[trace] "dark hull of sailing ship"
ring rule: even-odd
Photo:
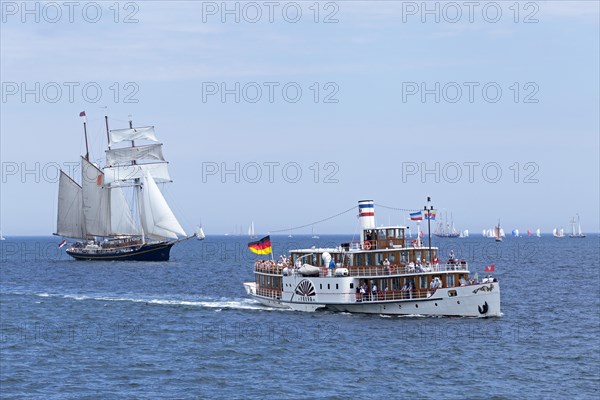
[[[171,248],[176,242],[163,242],[161,243],[146,244],[132,248],[122,248],[117,250],[111,249],[103,249],[91,251],[84,248],[73,247],[67,250],[66,253],[77,260],[96,261],[168,261]]]

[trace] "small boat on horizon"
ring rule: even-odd
[[[554,228],[553,231],[553,237],[558,238],[562,238],[566,237],[565,232],[564,234],[564,229],[561,227],[560,229]]]
[[[500,225],[500,221],[499,221],[497,226],[494,229],[494,237],[496,242],[502,242],[504,236],[504,232]]]
[[[572,218],[571,223],[572,233],[568,236],[571,238],[584,238],[587,236],[586,235],[582,233],[579,214],[576,214],[577,218],[577,221],[575,221],[575,217]],[[577,226],[577,232],[576,229],[576,224]]]
[[[439,220],[437,224],[436,229],[433,234],[438,237],[455,238],[460,236],[460,232],[455,228],[452,213],[449,221],[447,214],[447,210],[439,213]]]
[[[254,222],[252,221],[248,229],[248,234],[249,238],[254,239],[256,238]]]

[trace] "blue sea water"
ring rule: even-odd
[[[0,396],[4,399],[52,399],[259,398],[272,399],[295,398],[449,398],[453,399],[594,398],[600,397],[600,240],[596,234],[583,239],[541,237],[508,238],[501,244],[481,237],[433,240],[445,255],[450,249],[470,262],[471,270],[482,275],[484,265],[494,263],[501,286],[502,317],[492,319],[400,317],[323,312],[303,313],[266,308],[247,298],[241,283],[253,280],[252,267],[254,256],[246,250],[246,237],[209,237],[203,242],[192,240],[173,247],[169,263],[72,261],[57,245],[57,237],[10,238],[0,243],[2,262],[0,278]],[[311,237],[272,237],[275,254],[282,254],[292,247],[335,245],[352,238],[348,235]]]

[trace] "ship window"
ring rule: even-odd
[[[372,262],[372,255],[371,253],[367,253],[363,255],[365,256],[365,261],[364,265],[366,266],[370,266],[373,265]]]
[[[408,251],[402,251],[401,254],[401,262],[406,263],[408,263]]]
[[[376,256],[376,264],[379,265],[383,265],[383,254],[381,253],[377,253]]]
[[[454,297],[457,296],[457,291],[455,290],[449,290],[448,292],[448,296],[450,297]]]
[[[336,284],[336,290],[339,289],[339,284]]]
[[[354,287],[354,285],[351,281],[350,285],[350,289],[353,289]]]
[[[450,287],[455,286],[454,277],[455,276],[451,274],[446,276],[447,281],[447,285],[445,286]]]
[[[396,261],[396,253],[394,252],[390,253],[389,253],[388,257],[388,261],[392,264],[394,264]]]
[[[428,288],[427,281],[427,276],[421,276],[420,279],[420,288],[422,289],[426,289]]]
[[[322,289],[323,288],[321,283],[320,285],[320,289]]]
[[[328,284],[327,287],[328,290],[330,290],[330,284]]]

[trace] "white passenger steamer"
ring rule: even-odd
[[[311,312],[321,310],[374,314],[485,317],[500,317],[500,287],[498,281],[491,277],[478,281],[471,278],[467,261],[452,258],[442,262],[437,259],[437,248],[424,246],[419,239],[413,240],[406,237],[406,226],[375,227],[373,200],[359,201],[360,243],[345,243],[335,248],[316,248],[292,250],[289,258],[282,257],[282,261],[259,260],[255,264],[255,281],[243,283],[248,295],[268,306]]]

